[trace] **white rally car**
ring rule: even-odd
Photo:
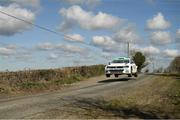
[[[111,75],[115,75],[113,76],[118,77],[120,75],[125,74],[129,76],[127,77],[132,77],[133,74],[136,78],[138,76],[137,71],[137,67],[133,60],[131,58],[125,57],[117,57],[119,58],[114,58],[116,59],[112,60],[112,62],[109,62],[109,64],[105,66],[105,71],[106,77],[110,77]]]

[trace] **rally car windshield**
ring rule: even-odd
[[[129,63],[129,60],[114,60],[110,63]]]

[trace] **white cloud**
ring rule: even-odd
[[[159,30],[166,29],[170,27],[170,22],[166,20],[165,19],[162,13],[159,13],[151,19],[147,21],[147,27],[148,29],[157,30],[158,29]]]
[[[84,37],[83,37],[79,34],[68,34],[64,36],[64,39],[68,41],[75,42],[84,42]]]
[[[180,29],[178,29],[176,33],[176,42],[179,43],[180,43]]]
[[[15,54],[14,50],[6,47],[0,47],[0,56],[10,56],[14,54]]]
[[[123,20],[122,20],[117,17],[104,13],[100,12],[96,15],[95,15],[91,12],[86,11],[81,8],[80,6],[75,5],[67,9],[63,8],[59,11],[60,15],[64,18],[64,20],[61,25],[60,28],[62,30],[67,30],[73,27],[78,25],[80,27],[84,29],[92,30],[105,29],[113,29],[113,28],[118,26],[119,24],[123,22]]]
[[[106,52],[114,52],[119,50],[116,42],[114,41],[113,40],[111,37],[107,36],[94,36],[92,39],[92,40],[91,44],[97,47],[102,48],[103,51]]]
[[[160,45],[167,44],[171,43],[172,39],[172,38],[169,32],[163,31],[154,31],[156,32],[152,32],[150,36],[150,39],[153,44]]]
[[[134,45],[133,47],[132,45],[131,49],[134,51],[139,51],[147,55],[153,55],[161,53],[159,52],[161,51],[157,48],[151,45],[150,46],[142,47]]]
[[[27,62],[27,60],[31,60],[32,58],[32,53],[28,51],[21,50],[18,52],[17,53],[15,56],[16,59],[22,61]]]
[[[37,45],[36,49],[39,50],[46,51],[50,51],[52,50],[58,53],[65,54],[63,55],[68,54],[77,54],[75,53],[83,55],[88,54],[88,51],[90,51],[86,48],[85,48],[78,46],[67,44],[60,44],[62,43],[58,44],[54,44],[47,42],[43,43],[41,43]]]
[[[58,59],[58,55],[54,53],[51,53],[48,58],[50,60],[54,60]]]
[[[10,0],[10,2],[18,3],[19,4],[24,6],[28,6],[35,7],[36,8],[40,6],[40,0]]]
[[[13,35],[17,33],[20,33],[31,28],[33,26],[31,25],[16,19],[3,14],[0,14],[0,35],[3,35],[8,36]],[[16,4],[12,4],[6,7],[2,6],[0,6],[0,10],[4,12],[17,17],[23,19],[27,21],[32,22],[35,20],[35,14],[28,10],[23,8],[20,8],[20,6]]]
[[[38,44],[37,49],[40,50],[46,50],[44,51],[49,50],[50,50],[54,49],[54,45],[52,43],[46,42],[44,43],[42,43]]]
[[[8,44],[2,47],[0,47],[0,56],[7,58],[12,57],[19,61],[20,60],[26,62],[28,60],[32,59],[32,54],[30,50],[26,48],[22,47],[12,44]]]
[[[111,40],[113,39],[108,36],[94,36],[92,39],[92,44],[96,46],[110,47],[115,45],[116,44],[115,41]]]
[[[72,5],[76,4],[77,6],[77,4],[81,5],[84,4],[88,6],[94,6],[98,5],[101,1],[102,0],[60,0],[58,1],[63,1]]]
[[[17,45],[11,44],[10,44],[6,45],[7,50],[8,49],[15,50],[18,48]]]
[[[65,44],[58,44],[57,46],[56,44],[56,49],[58,49],[64,51],[65,53],[72,54],[77,53],[83,55],[83,54],[87,54],[88,52],[88,50],[84,48],[77,46]]]
[[[173,49],[165,49],[167,50],[163,50],[165,51],[163,52],[165,56],[170,57],[175,57],[179,55],[180,55],[178,51],[179,50]]]
[[[160,52],[161,51],[157,48],[153,46],[150,46],[146,47],[142,49],[143,53],[148,54],[159,54]]]
[[[113,35],[113,39],[118,42],[123,42],[124,43],[128,42],[133,43],[138,43],[136,42],[141,41],[141,38],[140,37],[137,33],[134,27],[132,26],[128,26],[128,27],[120,29],[120,30]]]
[[[111,60],[112,58],[112,54],[108,52],[103,52],[102,55],[102,57],[108,60]]]
[[[176,33],[176,37],[180,39],[180,29],[178,29]]]

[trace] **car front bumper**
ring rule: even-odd
[[[108,74],[130,74],[131,72],[129,68],[125,68],[117,69],[111,69],[107,68],[106,70],[105,68],[105,73]]]

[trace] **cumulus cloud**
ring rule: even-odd
[[[79,54],[84,55],[88,53],[88,50],[85,48],[84,48],[77,46],[66,44],[59,44],[55,46],[57,50],[58,49],[64,51],[65,53],[72,54],[78,53]]]
[[[89,49],[83,47],[67,44],[60,44],[62,43],[58,44],[54,44],[47,42],[43,43],[41,43],[36,46],[36,50],[45,51],[54,51],[58,53],[69,54],[77,54],[84,55],[88,54]]]
[[[179,43],[180,43],[180,29],[178,29],[176,33],[176,42]]]
[[[16,33],[20,33],[31,28],[33,26],[31,25],[16,19],[3,14],[0,14],[0,35],[8,36],[16,34]],[[17,17],[23,19],[27,21],[32,22],[35,20],[35,14],[32,12],[26,9],[20,7],[19,5],[15,4],[11,4],[11,5],[4,7],[6,6],[0,6],[0,10],[4,12]]]
[[[77,6],[77,4],[81,5],[84,4],[88,6],[92,6],[92,7],[97,5],[102,1],[100,0],[58,0],[61,1],[68,3],[72,5],[76,4]]]
[[[80,43],[84,42],[84,37],[83,37],[79,34],[68,34],[64,36],[64,39],[71,42],[82,42]]]
[[[27,60],[31,60],[32,58],[32,53],[28,51],[24,50],[19,50],[15,56],[16,59],[22,61],[26,62]]]
[[[37,45],[37,49],[40,50],[45,51],[54,49],[54,45],[52,43],[46,42],[45,43],[41,43]]]
[[[8,57],[14,54],[15,54],[14,50],[10,48],[6,47],[0,47],[0,56],[3,56]]]
[[[129,42],[132,43],[136,43],[142,40],[141,39],[140,37],[133,26],[129,26],[124,28],[123,28],[118,31],[113,35],[113,39],[118,42],[122,42],[125,43]]]
[[[91,12],[89,12],[84,10],[79,6],[75,5],[67,9],[63,8],[59,11],[59,14],[62,15],[62,16],[64,20],[61,25],[60,28],[61,31],[67,30],[75,26],[76,25],[84,29],[92,30],[105,29],[113,29],[113,28],[118,26],[119,24],[123,22],[123,20],[118,18],[119,17],[112,16],[112,15],[101,12],[100,12],[96,15]]]
[[[40,0],[9,0],[10,2],[17,3],[24,6],[28,6],[35,7],[35,8],[40,6]]]
[[[102,48],[103,51],[106,52],[111,52],[118,51],[117,43],[110,37],[108,36],[94,36],[92,39],[91,44],[97,47]]]
[[[150,39],[152,43],[158,45],[162,45],[171,43],[172,39],[172,38],[169,32],[163,31],[154,31],[156,32],[152,32],[150,36]]]
[[[5,47],[12,50],[14,50],[18,48],[17,45],[11,44],[10,44]]]
[[[115,41],[111,40],[113,39],[108,36],[94,36],[92,39],[92,44],[96,46],[100,46],[107,47],[114,46],[115,45]]]
[[[165,56],[170,57],[175,57],[179,55],[180,55],[178,51],[179,50],[173,49],[165,49],[167,50],[163,50],[165,51],[163,52]]]
[[[160,52],[161,51],[157,48],[153,46],[147,46],[149,47],[142,48],[143,53],[148,54],[159,54]]]
[[[58,55],[54,53],[51,53],[48,57],[49,60],[57,60],[58,59]]]
[[[165,19],[162,13],[161,14],[160,12],[151,19],[147,20],[147,28],[153,30],[159,30],[166,29],[170,27],[170,22],[166,20]]]
[[[7,58],[11,57],[14,58],[19,61],[23,61],[26,62],[28,60],[32,59],[32,54],[30,50],[26,48],[22,47],[12,44],[5,44],[7,45],[3,45],[3,47],[0,47],[0,56]]]
[[[140,51],[145,54],[148,55],[153,55],[161,53],[159,52],[161,51],[157,48],[151,45],[150,46],[142,47],[137,46],[133,46],[132,49],[134,51]]]
[[[108,60],[111,60],[112,58],[112,54],[108,52],[103,52],[102,55],[102,57]]]

